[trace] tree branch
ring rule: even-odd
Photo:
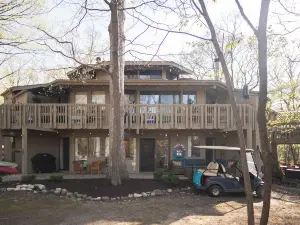
[[[257,30],[253,25],[246,15],[243,8],[240,3],[239,0],[235,0],[236,3],[242,16],[248,24],[253,31],[256,36],[257,34]]]
[[[138,17],[134,16],[134,15],[127,12],[127,14],[128,14],[134,18],[138,20],[145,25],[154,29],[171,33],[182,34],[190,36],[203,40],[207,41],[211,41],[211,39],[206,38],[193,34],[187,32],[177,31],[161,28],[160,28],[156,26],[154,26],[142,20]]]

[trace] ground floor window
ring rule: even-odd
[[[75,159],[78,160],[85,160],[89,157],[99,157],[103,155],[103,152],[101,155],[101,141],[100,137],[91,137],[87,138],[83,137],[84,138],[75,138]]]
[[[169,140],[167,139],[163,139],[165,140],[156,140],[155,158],[155,162],[156,168],[158,168],[163,169],[168,168],[169,158]]]
[[[127,159],[133,159],[135,158],[136,150],[136,138],[130,138],[126,140],[124,140],[125,155]],[[104,138],[106,139],[102,138],[104,139],[101,138],[101,156],[109,157],[109,137]]]
[[[195,146],[199,146],[201,145],[200,141],[200,137],[198,136],[192,136],[191,139],[191,156],[193,157],[197,157],[204,158],[205,156],[205,150],[197,148],[195,148]]]
[[[136,138],[131,138],[128,140],[124,140],[125,151],[125,155],[127,159],[133,159],[135,158],[136,148]]]

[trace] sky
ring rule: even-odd
[[[77,37],[77,43],[87,49],[89,41],[87,37],[93,30],[97,33],[97,46],[99,50],[107,48],[109,43],[108,38],[108,33],[107,29],[109,22],[109,13],[98,13],[91,16],[87,17],[81,24],[76,33]],[[73,18],[76,13],[77,6],[70,4],[62,4],[57,7],[49,14],[43,18],[43,23],[59,37],[59,34],[72,27]],[[134,45],[130,45],[127,49],[133,49],[139,52],[150,54],[154,54],[157,50],[158,46],[166,34],[166,32],[155,30],[157,29],[150,28],[134,42]],[[177,54],[188,47],[186,42],[191,42],[197,40],[196,38],[181,34],[169,34],[162,45],[159,50],[159,55],[168,55]],[[215,3],[211,2],[208,6],[208,9],[214,22],[216,23],[223,18],[222,16],[227,15],[237,10],[234,0],[219,0]],[[137,14],[130,10],[127,11],[125,24],[126,36],[126,40],[132,40],[143,31],[145,30],[147,26],[131,16]],[[170,25],[178,24],[179,21],[178,17],[173,14],[167,14],[164,12],[155,11],[151,10],[147,7],[141,7],[138,10],[148,17],[158,22]],[[256,25],[259,12],[259,7],[260,1],[256,0],[250,1],[243,1],[240,2],[242,3],[248,16],[252,22]],[[206,33],[204,29],[196,25],[192,26],[188,25],[185,30],[194,34],[205,36]],[[151,59],[151,56],[135,53],[136,58],[129,54],[125,55],[127,60],[139,60],[137,59],[147,60]],[[102,57],[108,59],[109,56],[107,50]],[[53,59],[50,61],[61,60],[60,55],[56,58],[51,58]],[[136,3],[128,3],[127,7],[139,4],[134,1]],[[79,15],[78,13],[73,26],[78,22]],[[251,33],[251,31],[245,26],[245,32]],[[49,4],[48,8],[53,7],[53,2]],[[102,8],[107,8],[104,4],[100,4]],[[150,21],[142,17],[144,21],[148,22]],[[55,0],[54,3],[59,1],[60,0]]]
[[[153,54],[157,53],[160,57],[154,57],[153,60],[176,60],[179,54],[183,51],[188,51],[191,47],[186,43],[197,41],[197,38],[181,34],[168,34],[164,42],[160,45],[167,32],[151,28],[141,35],[141,32],[145,30],[147,26],[132,16],[138,17],[149,23],[149,18],[161,24],[160,27],[173,26],[178,25],[180,19],[174,13],[158,10],[152,10],[147,6],[136,9],[141,13],[138,14],[132,10],[126,11],[125,29],[126,31],[126,50],[132,50],[132,54],[127,53],[124,60],[151,60]],[[77,52],[86,53],[91,44],[91,36],[94,36],[94,50],[99,52],[99,56],[106,60],[109,60],[109,52],[103,50],[109,47],[108,28],[110,17],[109,13],[97,12],[94,11],[84,18],[78,27],[64,37],[65,40],[74,42]],[[61,3],[62,0],[46,0],[42,6],[44,10],[51,10],[51,12],[43,15],[37,16],[35,19],[40,26],[56,37],[61,37],[67,30],[71,30],[78,22],[84,13],[76,3],[85,1],[79,0],[65,0]],[[37,83],[47,82],[62,75],[62,71],[44,71],[50,69],[77,66],[75,62],[58,54],[49,51],[44,53],[29,57],[28,68],[35,68],[30,71],[33,78],[30,82]],[[207,8],[214,24],[219,26],[225,18],[238,11],[234,0],[208,0]],[[257,26],[258,22],[260,6],[260,0],[240,0],[246,14],[254,25]],[[208,38],[207,29],[203,26],[193,23],[194,19],[189,19],[189,21],[180,31],[186,31],[204,37]],[[280,30],[281,28],[277,23],[277,13],[283,11],[272,0],[269,24],[273,24],[273,29]],[[254,34],[244,21],[240,31],[250,36]],[[102,1],[96,0],[91,0],[94,4],[94,8],[99,8],[103,9],[108,7]],[[67,53],[66,46],[59,46],[50,40],[46,42],[56,49],[62,50]],[[141,1],[132,0],[134,1],[126,1],[126,7],[138,5]],[[89,60],[81,54],[79,58],[83,61],[90,61],[94,62],[95,55]],[[175,6],[175,1],[168,0],[169,6]],[[288,38],[294,39],[299,33],[295,33]],[[137,37],[133,44],[128,43]],[[27,62],[26,58],[18,60]],[[292,19],[283,15],[288,20]],[[188,11],[189,15],[194,12]],[[180,30],[177,26],[176,30]],[[11,62],[14,64],[19,62]]]

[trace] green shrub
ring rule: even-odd
[[[50,181],[57,182],[64,180],[63,179],[63,175],[53,175],[51,176],[50,177]]]
[[[163,170],[161,169],[157,169],[159,170],[154,171],[153,175],[154,177],[154,179],[159,180],[161,180],[163,177]]]
[[[174,186],[178,185],[179,181],[179,177],[177,175],[176,176],[174,172],[169,172],[164,178],[164,179],[169,185]]]
[[[36,179],[36,175],[23,175],[21,178],[21,182],[24,183],[28,183]]]

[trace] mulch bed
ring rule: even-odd
[[[79,180],[63,180],[59,182],[55,182],[46,180],[36,180],[29,183],[32,184],[41,184],[45,185],[48,190],[58,188],[66,189],[70,192],[77,192],[81,194],[86,194],[93,197],[106,196],[110,197],[121,196],[128,196],[128,194],[147,192],[152,191],[156,189],[181,188],[185,188],[191,185],[190,181],[186,180],[179,180],[179,184],[175,187],[171,187],[163,181],[152,180],[146,179],[133,179],[124,181],[122,185],[118,186],[112,186],[108,179],[83,179]],[[0,184],[0,188],[5,187],[14,187],[18,184],[15,182],[10,184],[6,183]]]

